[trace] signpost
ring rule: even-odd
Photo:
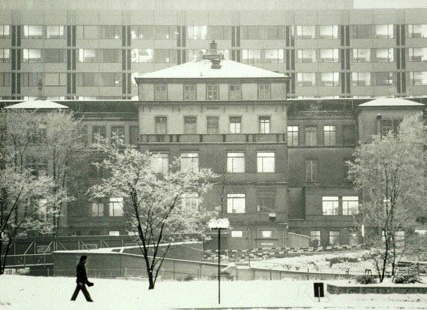
[[[317,297],[319,302],[321,297],[324,297],[324,283],[318,282],[317,284],[315,281],[314,286],[314,297]]]

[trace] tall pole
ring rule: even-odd
[[[220,233],[221,229],[219,227],[218,229],[218,304],[220,304],[220,258],[221,244]]]

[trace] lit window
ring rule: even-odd
[[[283,63],[284,61],[284,50],[282,49],[273,49],[269,50],[265,50],[264,52],[265,58],[265,62],[268,63]]]
[[[218,117],[211,116],[207,117],[207,134],[218,134],[219,132],[219,117]]]
[[[339,50],[337,49],[320,49],[320,62],[331,63],[339,62]]]
[[[271,238],[272,236],[272,231],[261,231],[261,234],[262,238]]]
[[[393,62],[394,60],[394,49],[392,48],[378,48],[380,49],[375,49],[376,54],[376,61],[379,62]]]
[[[323,26],[319,26],[319,32],[320,38],[325,39],[334,39],[338,38],[338,26],[336,25],[325,25]]]
[[[197,118],[194,116],[185,116],[184,119],[184,134],[196,134],[197,132]]]
[[[96,202],[92,202],[91,205],[91,216],[96,217],[104,216],[104,204],[102,203]]]
[[[305,127],[305,145],[308,146],[317,146],[317,127],[311,126],[307,126],[309,127]]]
[[[242,62],[248,64],[252,64],[261,62],[261,50],[251,50],[243,49],[242,52]]]
[[[305,181],[308,182],[317,182],[318,169],[317,164],[317,160],[306,160],[305,163]]]
[[[109,201],[109,216],[116,217],[118,217],[123,216],[124,212],[123,211],[123,198],[121,197],[119,198],[110,198]]]
[[[323,86],[330,87],[334,86],[338,86],[340,85],[339,74],[338,72],[324,72],[320,73],[320,85]]]
[[[298,146],[299,142],[298,137],[298,126],[288,126],[287,129],[287,140],[288,146]]]
[[[197,210],[199,201],[198,198],[198,194],[196,193],[186,193],[181,196],[181,200],[182,206],[184,209],[191,210]]]
[[[3,63],[10,62],[10,49],[0,49],[0,63]]]
[[[410,79],[411,85],[415,86],[420,85],[427,85],[427,72],[423,71],[425,72],[410,72]]]
[[[235,134],[241,133],[241,117],[230,117],[230,133]]]
[[[245,194],[227,194],[227,213],[245,213]]]
[[[10,34],[10,26],[8,25],[0,25],[0,38],[8,38]]]
[[[314,39],[315,37],[315,26],[296,26],[296,37],[300,39]]]
[[[336,142],[336,126],[324,126],[324,145],[327,146],[335,146]]]
[[[322,214],[325,215],[338,215],[339,211],[339,198],[336,196],[326,196],[322,197]]]
[[[109,236],[120,236],[120,231],[109,231]]]
[[[199,170],[199,160],[198,153],[182,153],[180,158],[181,164],[181,171],[186,172],[198,172]]]
[[[219,100],[219,85],[217,84],[207,84],[206,87],[206,100]]]
[[[168,172],[169,162],[169,155],[166,153],[158,153],[157,155],[156,153],[152,163],[153,171],[156,173],[161,173],[165,174]]]
[[[242,98],[242,93],[241,84],[230,84],[229,87],[229,99],[232,100],[241,100]]]
[[[154,94],[155,100],[167,100],[167,85],[165,84],[155,84],[154,90]]]
[[[427,48],[408,48],[408,53],[409,59],[407,60],[414,62],[422,62],[427,61]]]
[[[23,27],[24,34],[24,38],[33,39],[43,38],[43,26],[39,25],[35,26],[25,25]]]
[[[197,89],[196,84],[184,84],[184,96],[183,94],[184,100],[192,100],[190,101],[196,100],[197,96]]]
[[[132,49],[131,52],[131,62],[136,63],[149,63],[153,62],[154,54],[153,49],[147,48],[149,49]]]
[[[23,62],[31,63],[40,62],[41,62],[41,49],[23,49]]]
[[[231,231],[231,237],[234,238],[242,238],[243,236],[243,231],[240,231],[235,230]]]
[[[243,153],[227,153],[227,172],[230,173],[244,173],[245,171],[245,154]]]
[[[155,117],[155,134],[167,134],[167,117]]]
[[[329,244],[333,246],[337,246],[340,245],[340,232],[338,231],[330,231],[329,234]]]
[[[258,84],[258,99],[270,99],[271,94],[270,91],[270,84],[266,83],[260,83],[262,84]]]
[[[297,51],[297,61],[301,63],[315,63],[316,61],[316,50],[312,49],[301,49]]]
[[[358,214],[359,204],[359,200],[358,196],[343,196],[342,199],[342,211],[343,215],[353,215]]]
[[[315,86],[316,82],[316,74],[314,73],[297,73],[297,86],[306,87],[308,87]]]
[[[96,57],[96,50],[94,49],[79,49],[78,56],[78,58],[79,62],[84,63],[92,62],[96,62],[97,58]]]
[[[270,117],[266,116],[263,116],[259,117],[259,132],[263,134],[266,134],[270,133]]]
[[[353,62],[362,63],[371,61],[371,50],[368,48],[357,48],[359,49],[354,49],[352,50]]]
[[[392,24],[388,24],[386,25],[375,25],[375,37],[378,38],[393,38],[394,31],[393,31],[394,29]]]
[[[352,86],[370,86],[371,84],[371,73],[369,72],[352,72]]]
[[[410,39],[411,38],[427,38],[427,25],[425,24],[420,24],[416,25],[408,25],[408,30]]]
[[[258,152],[257,155],[257,172],[260,173],[271,173],[275,172],[275,153],[269,152]]]
[[[207,26],[187,26],[187,32],[188,36],[187,36],[189,40],[206,40],[207,36]]]
[[[46,37],[52,39],[59,39],[64,37],[64,27],[62,26],[46,26]]]

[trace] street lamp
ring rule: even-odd
[[[230,224],[228,219],[226,218],[221,218],[219,219],[211,219],[208,223],[208,227],[212,230],[218,230],[218,304],[220,304],[220,271],[221,273],[220,265],[220,261],[221,241],[221,230],[225,230],[229,228]]]

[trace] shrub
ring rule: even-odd
[[[415,273],[411,273],[409,274],[400,274],[396,275],[394,279],[394,283],[399,284],[407,284],[420,283],[422,282],[419,276]]]
[[[183,280],[184,281],[190,281],[194,280],[194,279],[193,275],[188,275],[184,277]]]
[[[371,275],[361,275],[356,277],[356,282],[362,284],[373,284],[377,283],[377,278],[375,276]]]

